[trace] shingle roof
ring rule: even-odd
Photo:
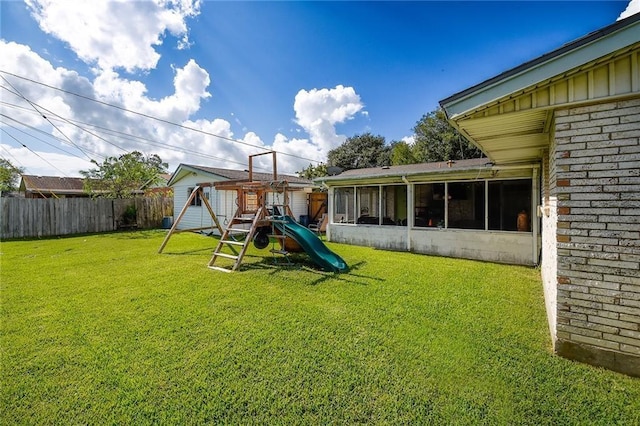
[[[239,170],[219,168],[215,168],[195,165],[183,164],[184,166],[207,173],[214,174],[228,179],[234,181],[247,180],[249,176],[248,170]],[[309,180],[292,175],[278,174],[277,178],[286,180],[290,183],[311,184],[313,183]],[[253,180],[268,181],[273,180],[273,175],[270,173],[253,172]]]
[[[83,178],[77,177],[37,176],[33,175],[22,175],[22,181],[21,189],[32,192],[43,192],[61,194],[80,194],[84,192],[83,187]]]
[[[315,180],[326,181],[356,179],[366,177],[404,176],[409,175],[442,172],[450,172],[459,171],[484,167],[490,164],[490,160],[486,158],[479,158],[477,159],[458,160],[447,162],[436,162],[394,166],[389,166],[370,168],[347,170],[338,175],[319,178]]]

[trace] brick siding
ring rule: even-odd
[[[552,197],[557,198],[557,335],[560,351],[571,352],[577,347],[590,351],[611,351],[614,364],[624,363],[622,371],[633,374],[640,374],[640,99],[628,100],[555,111],[555,148],[550,151],[551,175],[549,189]],[[596,355],[592,363],[600,363]],[[608,361],[604,361],[605,366],[612,368]]]

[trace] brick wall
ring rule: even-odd
[[[555,111],[555,148],[550,151],[550,162],[555,173],[551,172],[550,196],[557,200],[556,252],[557,256],[557,329],[555,349],[560,355],[634,375],[640,376],[640,99],[636,99]]]

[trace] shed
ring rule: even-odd
[[[174,205],[174,217],[177,217],[184,206],[194,188],[199,184],[212,184],[218,182],[246,181],[249,177],[249,171],[209,167],[180,163],[167,185],[173,189]],[[223,227],[233,216],[237,207],[236,200],[237,195],[235,191],[223,190],[217,190],[211,185],[203,189],[204,193]],[[308,214],[308,195],[315,186],[311,181],[292,175],[277,174],[278,179],[286,180],[291,188],[300,190],[291,192],[289,201],[291,210],[296,217]],[[177,227],[179,229],[190,229],[209,226],[214,227],[213,220],[200,200],[196,197],[185,213]],[[269,173],[263,173],[253,172],[253,179],[268,181],[273,180],[273,175]]]

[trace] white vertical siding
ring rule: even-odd
[[[299,220],[301,215],[308,215],[308,194],[303,191],[295,191],[290,194],[290,208],[296,220]]]
[[[221,178],[214,179],[200,175],[189,175],[172,186],[174,191],[174,219],[175,221],[184,207],[190,193],[189,189],[194,187],[199,183],[219,181],[225,180]],[[177,226],[179,230],[203,227],[214,227],[215,225],[206,207],[207,206],[189,206],[180,222]],[[218,206],[220,196],[213,187],[204,189],[205,193],[216,214],[219,214]],[[219,219],[222,226],[222,218]]]

